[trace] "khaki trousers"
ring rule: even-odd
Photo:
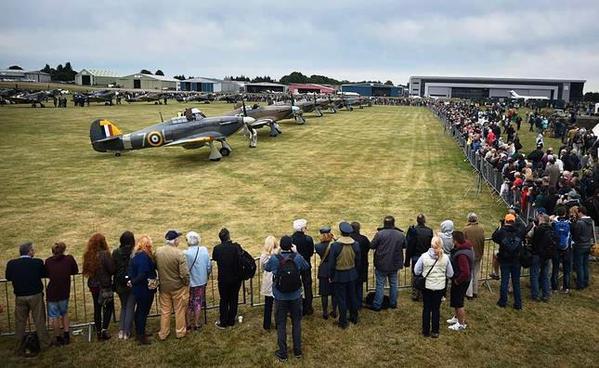
[[[481,267],[482,257],[481,259],[475,260],[473,266],[473,272],[470,284],[467,290],[466,295],[467,296],[472,298],[473,294],[478,294],[479,286],[479,281],[480,277]]]
[[[22,353],[24,349],[23,343],[24,343],[23,339],[25,335],[27,321],[30,313],[31,313],[38,336],[40,341],[40,345],[42,349],[49,347],[50,343],[50,338],[46,326],[46,310],[44,300],[43,293],[39,293],[31,296],[16,296],[15,301],[15,312],[17,347],[17,353]]]
[[[188,305],[189,295],[189,288],[185,286],[180,289],[168,292],[160,291],[159,300],[161,310],[160,329],[158,335],[160,340],[166,339],[170,333],[170,317],[174,308],[175,318],[176,338],[183,338],[186,334],[186,310]]]

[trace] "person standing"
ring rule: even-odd
[[[302,271],[309,270],[310,266],[307,262],[301,255],[292,251],[292,238],[288,236],[283,236],[280,240],[281,253],[272,255],[269,259],[265,266],[265,271],[270,272],[275,276],[272,289],[275,301],[275,308],[276,314],[275,318],[277,326],[277,337],[278,349],[275,353],[275,357],[282,361],[286,361],[288,356],[287,347],[287,337],[286,328],[288,316],[291,315],[292,327],[293,351],[296,358],[302,358],[301,335],[302,303],[301,294],[302,283],[300,275]]]
[[[549,217],[545,214],[538,215],[538,225],[532,229],[532,235],[530,242],[532,245],[532,262],[530,272],[531,298],[535,301],[539,301],[539,289],[543,290],[542,291],[541,301],[548,302],[551,294],[550,283],[550,279],[551,259],[555,256],[554,235],[553,229],[549,222]]]
[[[556,211],[557,218],[553,224],[553,229],[558,241],[555,256],[552,261],[552,265],[551,286],[553,291],[557,292],[559,288],[559,275],[560,265],[562,266],[563,274],[563,283],[562,292],[566,294],[570,292],[570,286],[572,262],[571,226],[570,222],[566,216],[566,211],[565,207],[559,207]]]
[[[146,345],[150,344],[146,334],[146,323],[157,288],[157,280],[156,265],[154,260],[152,239],[146,235],[142,235],[138,240],[134,250],[134,255],[129,263],[128,272],[128,279],[127,286],[131,288],[131,293],[135,299],[135,308],[134,312],[136,339],[140,345]]]
[[[459,231],[453,231],[454,247],[451,253],[450,259],[454,273],[451,286],[450,295],[450,306],[455,309],[454,316],[447,322],[450,324],[449,329],[456,331],[462,331],[466,329],[466,318],[464,306],[464,300],[467,290],[470,285],[474,260],[474,254],[471,243],[466,240],[464,234]]]
[[[293,222],[293,227],[295,232],[292,235],[292,242],[296,247],[297,251],[306,261],[310,265],[309,269],[302,271],[302,280],[304,297],[303,302],[303,311],[304,315],[312,315],[313,311],[312,300],[313,300],[312,281],[312,277],[311,260],[314,253],[314,243],[312,238],[306,234],[307,230],[307,220],[303,219],[298,219]]]
[[[443,251],[443,242],[439,237],[435,236],[432,240],[430,249],[421,255],[414,267],[414,274],[425,276],[425,288],[422,293],[423,302],[422,323],[422,333],[424,337],[429,337],[438,338],[440,331],[440,306],[444,291],[447,278],[453,277],[454,272],[449,258]]]
[[[53,245],[52,250],[53,256],[49,257],[45,262],[45,266],[49,280],[46,290],[48,307],[48,315],[52,326],[54,330],[56,345],[68,345],[70,342],[70,326],[68,314],[68,308],[71,286],[71,276],[79,273],[78,266],[73,256],[64,254],[66,250],[66,244],[63,242],[58,242]]]
[[[414,286],[414,275],[415,277],[414,268],[416,263],[420,258],[421,255],[430,249],[430,245],[433,237],[433,233],[432,229],[426,226],[426,219],[425,215],[421,213],[416,217],[417,225],[412,227],[408,230],[407,241],[407,246],[404,266],[409,268],[411,262],[412,278],[411,282],[412,286],[412,291],[411,296],[413,301],[419,301],[421,297],[421,291]]]
[[[449,255],[454,246],[453,237],[454,225],[453,221],[449,220],[444,220],[440,225],[440,231],[439,236],[443,242],[443,250],[445,254]]]
[[[319,229],[320,235],[320,242],[315,247],[316,252],[320,258],[320,263],[318,269],[319,289],[319,293],[321,296],[321,300],[323,315],[323,319],[327,320],[329,316],[328,305],[329,295],[332,303],[332,311],[330,314],[333,318],[337,318],[337,301],[335,298],[333,286],[330,280],[330,249],[331,243],[334,239],[334,236],[329,226],[324,226]]]
[[[376,284],[375,297],[371,309],[375,311],[380,311],[383,301],[385,283],[388,281],[390,286],[389,296],[390,300],[390,308],[397,308],[397,273],[401,269],[403,262],[403,250],[406,246],[406,240],[403,231],[395,227],[395,220],[393,216],[386,216],[384,219],[383,227],[378,229],[371,243],[371,249],[374,249],[374,261]]]
[[[165,340],[170,333],[170,318],[173,308],[175,315],[175,332],[177,338],[183,338],[186,334],[186,314],[189,298],[189,286],[190,278],[189,271],[184,253],[178,247],[182,233],[177,230],[168,230],[165,235],[165,245],[158,248],[155,255],[157,269],[160,282],[159,287],[159,299],[161,312],[160,325],[160,329],[158,336],[160,340]]]
[[[94,321],[98,341],[107,340],[111,338],[108,329],[114,308],[114,296],[112,278],[115,272],[115,267],[104,235],[96,232],[89,240],[83,258],[83,275],[88,277],[87,285],[92,295],[94,311]]]
[[[219,329],[223,329],[234,326],[237,313],[238,305],[239,291],[241,287],[242,281],[240,277],[240,258],[241,246],[231,241],[228,229],[224,228],[219,231],[220,244],[214,247],[212,255],[212,259],[217,262],[218,270],[218,287],[220,300],[219,305],[219,319],[215,324]]]
[[[261,286],[260,292],[264,297],[265,302],[263,320],[263,330],[270,330],[272,321],[272,312],[274,303],[273,286],[273,276],[272,272],[266,271],[265,267],[271,257],[279,253],[280,249],[278,245],[278,242],[274,236],[270,235],[265,239],[263,250],[260,257],[260,265],[263,270]]]
[[[16,351],[17,355],[25,355],[25,341],[24,341],[26,325],[31,312],[42,350],[50,346],[50,338],[46,326],[46,312],[44,302],[42,278],[47,277],[47,272],[42,260],[38,258],[34,258],[34,248],[32,242],[27,242],[19,245],[19,251],[20,257],[9,261],[6,266],[5,273],[5,278],[12,283],[13,289],[15,296],[15,334],[17,342]]]
[[[354,231],[350,236],[359,244],[360,250],[360,263],[358,268],[358,272],[359,276],[356,285],[356,296],[358,305],[358,309],[362,309],[364,289],[366,285],[368,278],[368,269],[369,265],[368,258],[368,254],[370,250],[370,240],[364,235],[360,233],[361,225],[359,222],[352,222],[351,225]]]
[[[118,339],[127,339],[130,337],[133,323],[135,306],[135,298],[127,284],[129,279],[127,275],[132,252],[135,245],[135,241],[134,234],[129,231],[124,231],[120,237],[120,245],[112,253],[112,258],[115,265],[115,271],[114,282],[115,290],[119,298],[121,307],[120,314]]]
[[[522,310],[522,304],[520,282],[521,267],[519,257],[520,251],[525,234],[520,227],[515,225],[516,218],[514,214],[508,213],[505,216],[501,226],[492,234],[492,240],[499,245],[499,251],[497,257],[499,264],[501,276],[500,297],[497,303],[499,307],[506,308],[508,297],[508,285],[511,277],[514,301],[513,307],[517,310]]]
[[[466,296],[470,298],[478,298],[479,280],[481,273],[481,265],[484,254],[485,238],[484,229],[479,223],[477,214],[472,212],[468,214],[468,222],[464,228],[463,232],[465,239],[471,243],[474,254],[474,262],[472,272],[472,276],[470,284],[466,292]]]
[[[357,269],[360,263],[360,251],[359,244],[350,237],[353,230],[352,226],[346,222],[341,222],[338,227],[342,236],[330,245],[330,255],[329,268],[330,278],[333,283],[335,296],[339,311],[339,327],[343,329],[348,328],[348,322],[347,313],[349,309],[349,321],[355,324],[358,324],[358,313],[355,284],[358,277]]]
[[[205,303],[205,298],[206,286],[208,281],[208,277],[211,271],[211,263],[209,254],[207,248],[201,245],[201,237],[197,232],[191,231],[186,234],[186,240],[189,248],[184,251],[186,262],[189,268],[190,279],[189,288],[189,303],[187,309],[187,331],[197,330],[201,327],[200,323],[201,313]]]
[[[591,218],[587,214],[586,208],[582,206],[575,209],[574,206],[571,210],[571,218],[572,220],[571,231],[573,243],[573,253],[574,265],[576,273],[576,289],[581,290],[589,286],[590,274],[588,265],[590,250],[593,240],[593,223]]]

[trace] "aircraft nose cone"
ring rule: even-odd
[[[245,124],[250,124],[256,121],[255,120],[255,119],[251,117],[245,117],[244,116],[243,121]]]
[[[292,112],[294,113],[298,113],[300,110],[301,109],[297,106],[292,106]]]

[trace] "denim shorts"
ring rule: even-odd
[[[61,301],[55,302],[48,302],[48,317],[53,319],[62,317],[63,316],[67,314],[68,310],[68,303],[69,301],[70,300],[66,299]]]

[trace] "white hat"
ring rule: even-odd
[[[191,231],[186,234],[186,240],[189,246],[195,246],[200,244],[201,239],[200,235],[197,232]]]
[[[303,219],[298,219],[293,221],[293,227],[295,231],[302,231],[307,225],[307,220]]]

